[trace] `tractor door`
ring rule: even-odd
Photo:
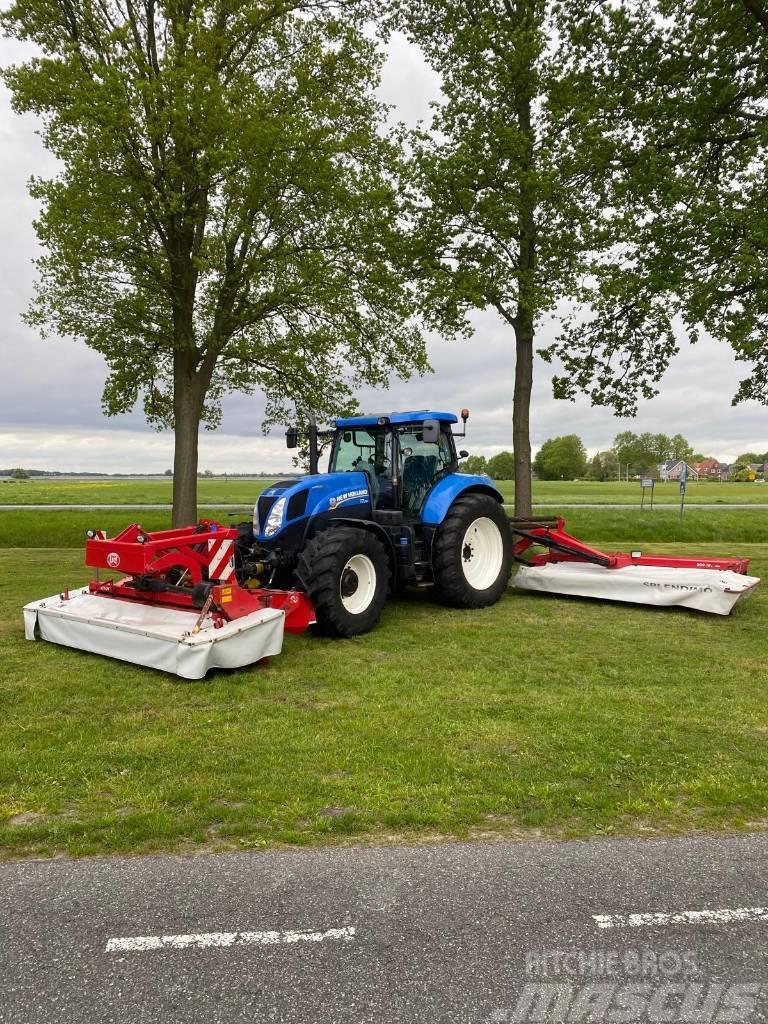
[[[405,516],[410,519],[418,519],[426,496],[436,481],[445,473],[456,469],[456,459],[453,441],[449,431],[441,430],[437,443],[424,441],[422,433],[417,424],[399,429],[400,476],[402,480],[402,509]]]
[[[330,472],[358,471],[365,473],[368,477],[374,508],[384,510],[399,510],[399,495],[393,479],[393,434],[391,429],[376,426],[351,428],[340,431],[335,438],[329,466]]]

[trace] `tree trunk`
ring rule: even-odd
[[[530,422],[530,406],[532,386],[533,362],[533,325],[529,318],[524,321],[518,316],[515,328],[516,344],[516,357],[513,408],[513,444],[515,468],[515,495],[514,506],[515,516],[522,517],[530,516],[532,511],[531,466]]]
[[[174,354],[174,434],[175,438],[172,523],[174,527],[196,524],[197,520],[198,433],[202,412],[202,402],[200,382],[197,377],[194,350],[177,350]]]
[[[518,300],[516,313],[513,321],[516,343],[515,380],[513,402],[513,439],[515,463],[515,516],[530,516],[532,509],[530,422],[530,407],[532,390],[534,323],[532,311],[534,307],[533,297],[536,268],[536,243],[535,198],[530,187],[521,187],[520,204],[521,231],[518,270]]]
[[[530,516],[532,510],[530,422],[533,364],[534,316],[536,306],[536,249],[537,231],[536,214],[537,192],[534,171],[535,154],[531,96],[535,85],[535,70],[531,63],[527,69],[527,80],[520,90],[516,107],[518,127],[526,148],[519,188],[519,249],[517,271],[518,296],[514,324],[516,343],[515,380],[513,402],[513,437],[515,468],[515,516]],[[516,8],[517,15],[532,28],[536,22],[536,4],[530,0],[523,0]]]

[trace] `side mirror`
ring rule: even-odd
[[[422,428],[423,442],[436,444],[439,442],[441,430],[440,427],[440,423],[438,420],[430,419],[423,422]]]
[[[459,459],[463,459],[468,457],[469,456],[469,452],[463,449],[459,451],[458,456],[459,454]]]
[[[297,428],[294,426],[288,428],[285,433],[286,441],[286,447],[289,449],[295,449],[298,445],[298,433]]]

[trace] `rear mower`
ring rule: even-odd
[[[726,615],[735,601],[758,585],[743,560],[704,560],[605,554],[566,534],[562,519],[510,520],[504,511],[502,495],[487,476],[460,473],[455,438],[466,436],[467,409],[462,411],[463,432],[454,432],[455,414],[424,411],[338,418],[332,431],[309,430],[310,475],[275,483],[257,499],[252,521],[230,528],[208,520],[182,529],[148,533],[135,524],[112,539],[91,530],[86,546],[86,564],[122,573],[120,580],[93,580],[87,588],[29,604],[24,610],[27,635],[200,679],[212,667],[239,667],[280,652],[283,630],[301,632],[313,623],[325,635],[350,638],[372,629],[389,594],[405,586],[429,587],[442,603],[459,608],[481,608],[496,603],[507,588],[513,560],[524,563],[514,583],[523,589],[660,605],[678,604]],[[318,437],[331,441],[329,472],[318,473]],[[298,447],[298,430],[286,431],[288,448]]]
[[[521,566],[514,579],[516,589],[536,592],[642,604],[658,607],[680,607],[722,615],[728,615],[736,602],[752,593],[761,580],[748,575],[748,559],[687,558],[674,555],[648,556],[637,550],[630,553],[607,553],[585,544],[565,531],[563,518],[544,517],[533,521],[514,519],[510,521],[516,540],[514,554]]]

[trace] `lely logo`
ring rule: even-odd
[[[120,563],[120,557],[118,553],[114,552],[110,552],[107,557],[107,563],[109,567],[113,568],[117,568]]]

